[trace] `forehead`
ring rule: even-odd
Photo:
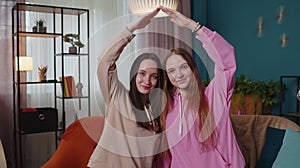
[[[145,70],[150,68],[153,69],[157,69],[158,68],[157,64],[154,60],[150,59],[146,59],[144,60],[140,63],[139,70]]]
[[[166,64],[166,69],[178,67],[185,63],[187,63],[187,62],[181,55],[173,54],[167,59]]]

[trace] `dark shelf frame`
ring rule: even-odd
[[[300,83],[300,76],[294,75],[287,75],[283,76],[280,76],[280,87],[281,85],[280,93],[279,106],[280,104],[279,115],[282,116],[291,117],[296,119],[297,124],[299,124],[300,120],[300,115],[299,104],[299,100],[295,99],[296,110],[292,112],[284,112],[283,110],[284,94],[284,80],[287,79],[292,79],[296,80],[297,87],[299,87]]]
[[[64,88],[64,82],[59,81],[55,79],[40,82],[36,81],[28,82],[21,82],[21,77],[20,72],[16,71],[15,64],[13,67],[13,100],[14,132],[15,154],[16,163],[17,167],[23,167],[22,154],[22,135],[29,134],[41,133],[50,132],[55,132],[56,142],[56,147],[58,146],[58,142],[60,139],[57,132],[64,132],[66,127],[65,104],[66,99],[79,99],[79,110],[81,107],[81,99],[86,99],[88,104],[88,116],[91,116],[90,109],[90,86],[88,88],[88,94],[80,97],[65,97],[63,90],[61,95],[57,95],[57,89]],[[34,38],[52,38],[54,47],[53,55],[54,63],[54,78],[57,78],[57,74],[56,72],[57,68],[56,65],[57,59],[61,59],[61,75],[65,77],[64,70],[64,56],[69,56],[67,57],[73,56],[78,58],[79,70],[79,77],[78,82],[81,82],[80,73],[80,57],[82,56],[87,57],[88,65],[88,79],[87,83],[90,85],[90,74],[89,40],[87,40],[87,53],[80,53],[80,48],[79,51],[80,54],[57,53],[56,48],[57,45],[61,45],[61,51],[64,51],[64,43],[63,39],[64,31],[64,15],[72,15],[78,18],[78,33],[80,36],[80,16],[84,14],[86,15],[87,27],[87,39],[89,36],[89,9],[84,9],[74,8],[46,5],[32,4],[20,3],[16,3],[12,10],[12,61],[14,65],[17,60],[17,65],[19,65],[19,59],[15,58],[20,55],[20,38],[25,38],[29,37]],[[39,85],[52,84],[54,88],[54,108],[57,108],[57,101],[62,99],[62,121],[61,126],[59,122],[56,130],[50,131],[45,131],[27,132],[21,131],[20,126],[19,115],[21,107],[21,94],[20,96],[21,88],[20,90],[21,85],[29,85]],[[20,20],[23,18],[20,16],[23,11],[46,13],[53,14],[53,32],[42,33],[36,32],[32,32],[24,31],[20,30]],[[56,18],[57,13],[61,17],[61,21],[60,32],[56,32]],[[57,44],[56,40],[59,36],[62,39]],[[18,140],[19,144],[17,142],[17,136],[19,136]]]

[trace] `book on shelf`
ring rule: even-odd
[[[76,87],[74,77],[72,76],[64,76],[63,82],[64,84],[64,90],[63,88],[64,93],[64,97],[74,97],[78,96],[76,91]],[[62,81],[62,77],[59,77],[59,80]],[[62,83],[61,86],[63,87]]]
[[[64,82],[64,84],[61,83],[61,86],[64,93],[64,97],[70,97],[70,95],[68,91],[69,90],[67,84],[66,78],[62,79],[62,77],[59,77],[59,80]]]

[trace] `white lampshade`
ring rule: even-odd
[[[31,71],[32,69],[32,57],[26,56],[22,56],[18,57],[19,59],[19,64],[20,70],[18,71]],[[17,58],[15,63],[16,67],[17,72],[18,70],[18,65]]]
[[[128,0],[128,3],[130,11],[134,14],[139,15],[143,15],[150,12],[154,10],[161,5],[168,8],[175,10],[177,9],[178,4],[178,0]],[[162,17],[167,16],[164,12],[160,11],[156,16],[157,17]]]

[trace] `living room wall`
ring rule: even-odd
[[[271,80],[279,81],[281,75],[300,75],[299,63],[300,59],[299,52],[300,43],[298,41],[300,34],[299,30],[300,26],[299,18],[300,14],[297,9],[300,5],[300,1],[289,1],[281,0],[277,1],[267,0],[263,1],[257,0],[248,1],[230,0],[226,1],[218,0],[192,0],[192,17],[196,20],[219,33],[231,43],[235,47],[237,66],[236,77],[243,74],[254,80],[262,80],[266,81]],[[258,36],[258,27],[259,17],[263,17],[263,28],[261,37]],[[281,24],[277,23],[281,4],[284,8],[284,16]],[[281,47],[281,37],[283,33],[286,33],[287,39],[287,44],[285,47]],[[273,114],[278,114],[278,104],[274,109]]]
[[[236,75],[244,74],[255,80],[279,80],[280,75],[299,75],[299,51],[298,49],[300,44],[298,41],[300,34],[299,30],[300,26],[299,18],[300,14],[297,10],[300,4],[300,1],[289,1],[281,0],[277,1],[267,0],[263,1],[257,0],[248,1],[230,0],[226,1],[218,0],[192,0],[193,12],[193,17],[198,21],[203,21],[206,26],[218,32],[230,42],[235,48],[237,64],[237,70]],[[263,19],[263,36],[259,38],[257,34],[258,23],[258,19],[261,15]],[[280,24],[277,23],[277,16],[279,12],[280,5],[284,5],[285,14],[283,18],[283,22]],[[286,33],[288,42],[286,47],[281,47],[280,39],[283,33]]]

